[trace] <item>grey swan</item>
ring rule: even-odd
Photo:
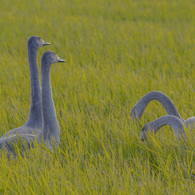
[[[131,114],[131,118],[138,120],[142,117],[142,115],[147,106],[152,100],[156,100],[160,102],[162,104],[166,111],[168,115],[172,115],[177,117],[184,122],[185,126],[188,128],[192,129],[195,125],[195,117],[191,117],[185,120],[181,117],[178,111],[178,110],[172,101],[168,96],[163,93],[159,91],[151,91],[142,97],[135,105],[132,109]]]
[[[5,138],[1,138],[0,141],[0,149],[6,149],[10,153],[15,151],[15,145],[20,145],[25,150],[27,145],[27,149],[29,149],[34,146],[35,141],[36,141],[41,144],[45,142],[46,146],[53,150],[53,144],[57,145],[58,146],[59,145],[60,135],[60,128],[57,120],[55,108],[53,100],[51,85],[50,76],[51,68],[53,63],[61,62],[65,62],[65,60],[60,59],[55,53],[51,51],[46,51],[43,55],[41,59],[41,65],[42,87],[42,108],[43,122],[42,131],[36,135],[31,133],[27,134],[28,133],[22,134],[12,134],[9,136]]]
[[[31,104],[29,117],[26,123],[22,126],[14,129],[3,135],[2,138],[8,137],[11,134],[23,134],[27,133],[27,134],[31,133],[36,134],[41,132],[40,129],[42,129],[42,117],[41,98],[41,90],[39,78],[39,71],[37,59],[38,49],[42,47],[50,44],[49,42],[45,42],[44,40],[37,36],[31,36],[28,41],[27,45],[28,51],[29,64],[30,68],[31,80]]]
[[[184,128],[185,126],[182,120],[175,116],[169,115],[165,115],[167,116],[163,116],[153,121],[148,123],[143,127],[140,138],[143,142],[144,141],[147,139],[147,135],[150,130],[156,134],[161,128],[162,127],[166,125],[170,125],[174,130],[174,132],[176,136],[178,139],[183,138],[185,141],[186,134]]]

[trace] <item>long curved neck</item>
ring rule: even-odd
[[[42,114],[41,95],[41,90],[39,78],[39,73],[37,59],[38,48],[32,48],[29,44],[28,46],[28,53],[30,69],[31,79],[31,102],[30,113],[28,121],[27,120],[26,125],[28,125],[34,127],[42,128]]]
[[[58,146],[59,142],[60,136],[60,131],[56,115],[55,107],[54,104],[53,99],[51,86],[50,77],[51,64],[49,65],[45,63],[47,62],[43,62],[41,66],[42,76],[42,100],[43,118],[43,130],[41,134],[40,133],[41,138],[40,136],[41,140],[43,135],[44,140],[47,141],[52,141],[52,137],[55,138],[55,141]]]
[[[166,110],[167,114],[179,117],[182,121],[183,120],[180,115],[176,107],[169,97],[163,93],[158,91],[153,91],[148,93],[133,107],[132,111],[132,115],[136,118],[136,114],[137,112],[138,118],[141,118],[142,115],[147,106],[152,100],[156,100],[160,102]]]
[[[185,132],[183,126],[184,128],[184,123],[177,117],[169,115],[165,115],[167,116],[163,116],[156,120],[152,122],[149,122],[148,124],[150,127],[151,131],[154,131],[156,134],[163,126],[167,125],[170,125],[174,130],[176,136],[186,135],[185,134]]]

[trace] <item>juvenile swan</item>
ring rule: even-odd
[[[38,49],[43,46],[50,45],[50,43],[43,40],[39,37],[37,36],[34,36],[30,37],[27,44],[28,50],[28,54],[30,70],[31,78],[31,104],[29,118],[26,123],[22,126],[18,128],[12,129],[14,130],[9,131],[9,134],[22,134],[27,133],[27,134],[31,133],[35,134],[40,132],[39,128],[40,129],[42,129],[42,118],[41,99],[41,90],[39,78],[39,72],[37,60]],[[2,138],[5,137],[9,136],[7,132],[6,134],[4,134]]]
[[[16,144],[20,144],[23,148],[24,150],[24,144],[26,143],[28,147],[29,148],[34,146],[33,143],[37,139],[38,143],[42,143],[42,142],[46,143],[49,148],[52,149],[52,145],[53,141],[56,145],[59,145],[60,135],[60,130],[57,119],[56,114],[55,108],[52,95],[52,91],[51,87],[50,76],[51,67],[53,63],[61,62],[65,62],[65,60],[60,59],[55,53],[51,51],[46,51],[43,55],[41,59],[41,63],[42,85],[42,104],[43,124],[42,133],[41,131],[38,135],[30,134],[19,134],[11,135],[7,138],[1,138],[0,141],[0,148],[1,150],[4,146],[9,152],[14,152],[14,145]]]
[[[140,138],[143,142],[144,141],[147,139],[147,135],[148,131],[151,131],[155,133],[156,134],[160,129],[162,127],[166,125],[170,125],[174,130],[176,136],[177,136],[179,139],[182,135],[184,139],[186,135],[184,130],[184,126],[185,126],[182,120],[177,117],[170,115],[165,115],[167,116],[163,116],[154,121],[148,123],[143,127]]]
[[[147,106],[152,100],[156,100],[160,102],[163,106],[167,112],[167,114],[172,115],[177,117],[183,121],[186,127],[191,129],[192,128],[195,126],[195,117],[192,117],[185,120],[181,117],[176,107],[172,101],[168,96],[163,93],[159,91],[152,91],[143,96],[141,100],[134,106],[131,112],[131,117],[137,120],[139,120],[142,116],[143,113]]]

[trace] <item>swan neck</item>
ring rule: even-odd
[[[152,122],[148,123],[149,127],[150,125],[151,130],[153,130],[156,134],[163,126],[167,125],[169,125],[173,128],[176,135],[180,135],[185,134],[184,127],[183,129],[184,125],[183,122],[178,118],[174,116],[168,115],[166,116],[160,117],[160,118]]]
[[[51,141],[52,137],[54,138],[57,145],[59,144],[60,131],[56,115],[55,107],[54,105],[52,93],[50,78],[51,66],[51,64],[44,62],[41,67],[42,75],[42,100],[43,118],[43,130],[41,136],[43,136],[44,140],[47,141]]]
[[[164,94],[164,93],[156,91],[152,91],[154,92],[150,92],[143,97],[140,101],[140,105],[142,106],[142,112],[144,111],[146,107],[152,100],[156,100],[160,102],[163,106],[167,112],[168,115],[173,115],[178,117],[183,120],[180,115],[176,107],[169,97]]]
[[[41,99],[41,90],[39,78],[39,71],[38,67],[37,58],[38,49],[36,48],[34,48],[29,45],[28,46],[28,53],[30,70],[31,80],[31,102],[30,113],[29,118],[26,124],[26,125],[34,127],[42,128],[42,116]]]

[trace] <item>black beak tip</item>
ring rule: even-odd
[[[65,60],[61,59],[59,59],[58,62],[67,62]]]
[[[52,44],[49,42],[44,42],[43,46],[50,45]]]

